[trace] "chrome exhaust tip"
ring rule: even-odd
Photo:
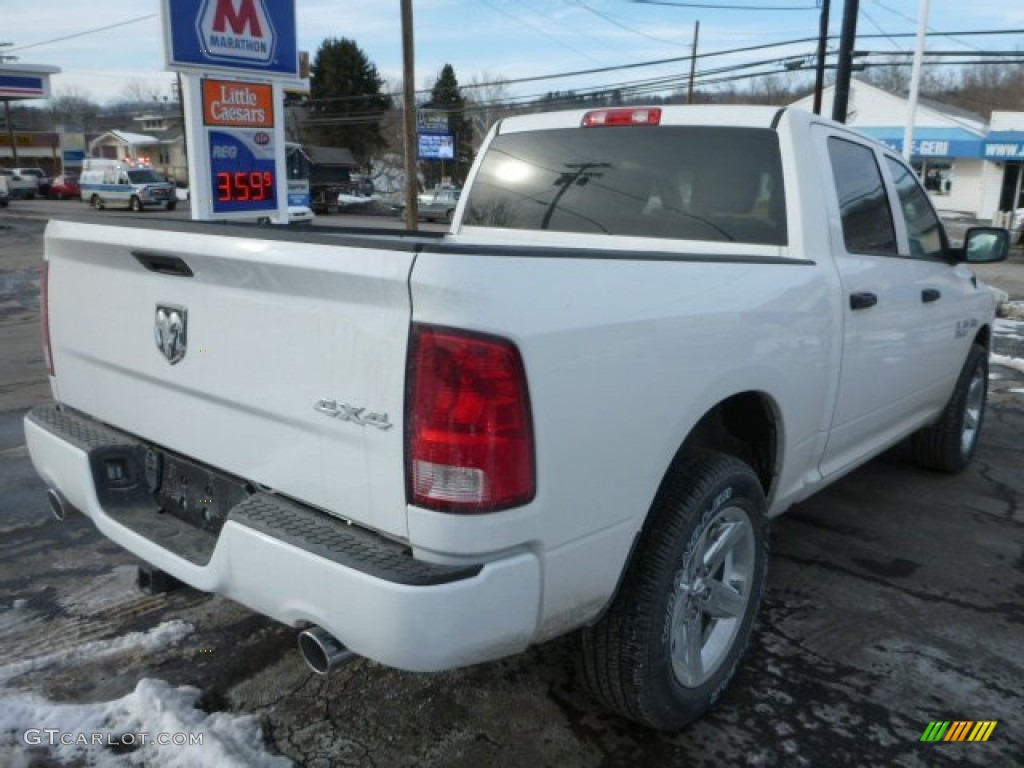
[[[65,498],[56,490],[51,488],[47,490],[46,496],[50,506],[51,511],[55,519],[59,521],[64,521],[68,513],[72,509]]]
[[[326,677],[337,668],[357,659],[359,656],[340,643],[337,639],[321,627],[313,627],[299,632],[298,639],[299,650],[305,662],[311,671],[320,676]]]

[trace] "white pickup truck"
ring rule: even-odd
[[[24,419],[29,451],[58,515],[80,509],[107,536],[155,567],[200,590],[217,592],[298,629],[306,661],[321,674],[355,654],[407,670],[438,670],[495,659],[577,629],[588,686],[609,709],[655,728],[678,728],[708,709],[733,675],[746,645],[765,584],[768,520],[906,437],[922,464],[940,471],[962,470],[975,452],[984,412],[994,299],[965,263],[1005,258],[1007,231],[978,227],[954,250],[913,171],[888,149],[839,124],[796,110],[742,107],[664,107],[563,112],[510,118],[494,125],[477,158],[448,234],[269,230],[193,223],[52,221],[47,230],[43,296],[44,340],[55,403],[34,408]]]

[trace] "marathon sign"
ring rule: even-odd
[[[252,83],[222,80],[202,79],[203,121],[205,125],[252,128],[274,128],[274,102],[272,85],[265,83]]]
[[[167,67],[172,70],[193,71],[228,70],[239,73],[258,74],[265,78],[296,80],[299,74],[294,0],[162,0]]]

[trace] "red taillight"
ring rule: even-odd
[[[619,108],[591,111],[586,113],[583,118],[582,127],[612,126],[641,126],[645,125],[656,126],[660,124],[661,108]]]
[[[450,329],[415,325],[412,331],[406,394],[406,460],[408,499],[413,504],[450,512],[482,512],[508,508],[530,502],[535,494],[535,471],[533,430],[525,373],[519,351],[511,342],[499,338]]]
[[[50,337],[48,300],[48,277],[49,265],[47,261],[44,261],[41,274],[40,285],[40,298],[42,343],[45,362],[50,376],[55,376]]]

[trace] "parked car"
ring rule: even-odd
[[[6,181],[8,191],[11,198],[17,198],[34,199],[38,191],[38,180],[35,176],[27,175],[23,175],[16,169],[5,169],[0,169],[0,176],[4,177]]]
[[[147,207],[163,207],[170,212],[177,206],[177,189],[164,176],[151,168],[148,161],[127,159],[104,159],[86,158],[80,179],[81,199],[97,209],[103,209],[110,205],[123,205],[136,212],[141,212]]]
[[[51,184],[51,179],[42,168],[34,167],[24,167],[20,168],[13,168],[12,171],[24,177],[35,177],[37,184],[37,188],[38,194],[45,196],[48,194]]]
[[[76,198],[80,198],[80,189],[78,177],[74,175],[62,175],[55,178],[50,186],[48,193],[48,197],[57,199]]]
[[[461,194],[461,188],[451,187],[442,187],[418,195],[418,218],[433,221],[439,220],[451,222]],[[405,203],[399,203],[392,206],[392,210],[398,215],[402,215],[405,208]]]

